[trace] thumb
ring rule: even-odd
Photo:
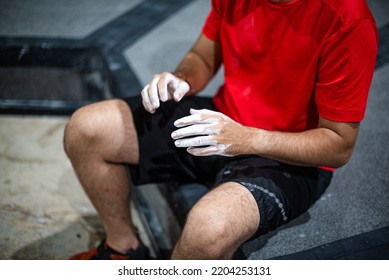
[[[189,84],[185,81],[180,81],[173,94],[173,97],[176,102],[180,101],[185,95],[185,94],[189,92],[190,88]]]

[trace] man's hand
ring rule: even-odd
[[[160,101],[165,102],[169,100],[173,99],[177,102],[181,100],[185,94],[189,92],[190,88],[189,84],[185,81],[179,78],[168,72],[163,73],[154,75],[154,77],[150,83],[144,87],[141,93],[143,105],[146,110],[151,113],[155,113],[156,109],[160,106]]]
[[[223,156],[235,156],[244,152],[245,145],[245,141],[250,135],[250,129],[239,124],[224,114],[205,109],[199,110],[191,109],[190,112],[191,115],[184,117],[175,121],[174,125],[179,128],[171,134],[172,138],[176,140],[174,144],[178,147],[187,147],[188,152],[196,156],[222,155]]]

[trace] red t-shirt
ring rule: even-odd
[[[375,64],[378,41],[376,25],[365,0],[297,0],[275,3],[270,0],[212,0],[212,9],[203,28],[203,33],[210,39],[221,43],[224,67],[224,84],[213,99],[218,110],[244,125],[278,131],[298,132],[317,127],[318,115],[330,120],[342,122],[358,122],[363,119]]]

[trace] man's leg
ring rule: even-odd
[[[248,189],[237,183],[232,182],[225,183],[214,189],[204,196],[193,208],[190,212],[185,226],[172,254],[172,259],[230,259],[241,244],[251,237],[258,229],[260,219],[258,207],[255,199]]]
[[[64,135],[64,147],[82,186],[97,210],[106,232],[107,237],[106,241],[109,246],[122,254],[130,249],[136,249],[139,244],[132,224],[129,203],[130,196],[129,177],[125,163],[135,164],[139,163],[139,153],[137,136],[131,111],[125,102],[118,100],[109,100],[89,105],[78,110],[71,117],[66,127]]]

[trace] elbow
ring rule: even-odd
[[[326,147],[327,155],[330,155],[326,166],[330,167],[337,168],[341,167],[347,164],[350,160],[352,156],[353,152],[355,146],[360,124],[359,122],[337,122],[331,121],[320,117],[319,126],[327,137],[327,145]]]
[[[354,148],[354,145],[347,145],[347,147],[344,147],[341,151],[335,152],[330,163],[329,167],[335,168],[339,168],[347,164],[350,160],[352,156]]]
[[[336,155],[334,158],[334,160],[331,165],[330,167],[335,168],[339,168],[345,165],[350,161],[352,154],[352,152],[347,152],[349,153],[344,153],[340,155]]]

